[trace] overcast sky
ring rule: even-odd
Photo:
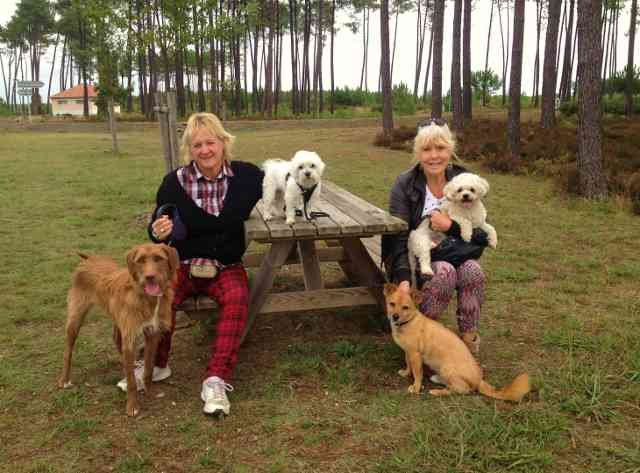
[[[335,68],[336,87],[348,86],[352,88],[359,87],[363,54],[362,35],[358,33],[354,35],[343,26],[348,17],[344,15],[336,19],[340,29],[336,37]],[[400,15],[398,23],[397,43],[393,79],[394,84],[404,82],[413,90],[415,63],[416,12]],[[475,0],[472,15],[472,70],[480,70],[484,67],[490,8],[490,0]],[[536,21],[535,2],[526,2],[522,91],[530,96],[533,83],[533,68],[536,46]],[[368,86],[371,91],[377,89],[380,52],[379,14],[371,13],[370,37],[368,67]],[[453,4],[449,0],[446,4],[444,39],[443,76],[443,93],[449,89],[451,56],[451,40]],[[494,10],[489,57],[489,67],[496,72],[502,71],[502,53],[497,15]],[[630,1],[621,15],[618,43],[618,69],[622,69],[626,62],[627,54]],[[290,89],[291,81],[288,37],[286,37],[283,55],[283,88]],[[17,0],[0,0],[0,24],[6,25],[14,12]],[[52,48],[42,62],[40,79],[47,84],[51,64]],[[324,51],[324,88],[329,90],[329,41]],[[59,91],[56,66],[52,87],[52,94]],[[544,50],[544,29],[541,35],[541,55]],[[428,44],[427,40],[423,61],[426,65]],[[393,39],[394,22],[392,17],[390,32]],[[636,58],[638,55],[637,48],[640,41],[636,41]],[[0,83],[0,91],[4,87]],[[47,85],[42,90],[46,92]]]

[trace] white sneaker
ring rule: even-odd
[[[136,380],[137,390],[140,391],[144,389],[144,382],[143,378],[144,374],[144,360],[136,360],[135,363],[134,375]],[[162,368],[155,366],[153,370],[152,379],[153,382],[158,382],[168,378],[172,373],[170,367],[167,365],[166,367]],[[127,389],[127,381],[126,377],[117,383],[117,387],[126,393]]]
[[[229,415],[230,411],[230,404],[225,391],[233,391],[233,387],[217,376],[212,376],[203,381],[202,385],[201,398],[204,403],[203,412],[206,414],[216,416],[222,416]]]
[[[434,374],[429,378],[432,383],[442,385],[446,385],[446,384],[442,378],[437,374]]]

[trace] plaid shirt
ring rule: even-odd
[[[219,174],[216,178],[211,179],[203,175],[194,160],[188,165],[183,167],[177,171],[177,177],[180,184],[192,200],[207,213],[217,216],[221,213],[229,185],[228,178],[234,175],[232,169],[225,160]],[[220,267],[220,264],[216,261],[204,258],[194,258],[192,259],[184,260],[183,263],[206,265],[215,265]]]

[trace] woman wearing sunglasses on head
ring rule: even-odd
[[[444,200],[443,189],[447,182],[457,175],[466,171],[462,166],[453,163],[455,146],[455,138],[446,123],[440,119],[432,119],[420,125],[414,143],[415,165],[398,176],[391,190],[389,213],[406,221],[409,226],[408,230],[400,234],[383,236],[382,245],[383,262],[389,279],[399,285],[400,289],[410,292],[412,278],[407,244],[409,234],[426,218],[430,219],[431,229],[444,234],[445,238],[431,250],[431,266],[434,273],[430,280],[416,274],[417,287],[424,295],[420,310],[433,319],[438,319],[448,305],[455,289],[457,293],[457,323],[460,335],[472,352],[478,354],[480,339],[478,332],[481,307],[484,299],[485,277],[478,260],[488,243],[486,232],[474,228],[472,241],[466,242],[460,238],[460,226],[438,210]]]

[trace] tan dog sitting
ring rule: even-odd
[[[508,387],[498,390],[483,380],[482,370],[464,342],[453,332],[441,324],[423,315],[416,307],[422,300],[422,293],[412,289],[411,295],[399,290],[395,284],[385,284],[384,291],[387,307],[387,315],[391,324],[393,339],[405,351],[406,368],[398,371],[401,376],[413,375],[414,383],[407,388],[410,393],[419,394],[422,386],[424,363],[439,375],[446,387],[441,389],[430,389],[429,394],[440,396],[456,393],[462,394],[477,391],[484,395],[498,399],[519,402],[530,390],[529,377],[527,373],[520,374]]]
[[[122,359],[124,372],[127,380],[127,396],[126,413],[130,416],[138,415],[137,385],[134,375],[134,364],[137,341],[144,338],[144,380],[145,390],[149,392],[156,351],[162,332],[170,329],[172,318],[171,306],[174,296],[171,282],[175,275],[179,262],[176,250],[168,245],[147,243],[132,248],[127,254],[127,268],[120,267],[111,257],[79,254],[84,259],[74,273],[67,300],[66,345],[63,370],[57,385],[62,388],[70,386],[71,359],[75,342],[86,315],[90,308],[95,305],[100,307],[114,320],[114,331],[118,330],[122,345]]]

